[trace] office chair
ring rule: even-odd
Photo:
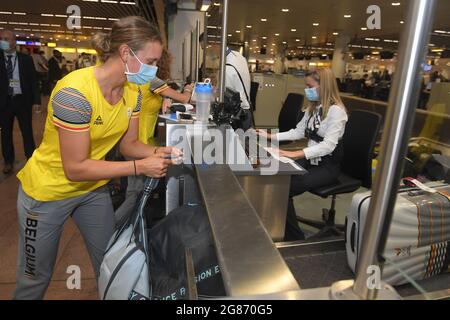
[[[374,154],[374,149],[381,122],[381,115],[372,112],[360,110],[356,110],[351,113],[343,139],[344,154],[341,164],[341,173],[336,183],[310,191],[313,194],[325,198],[332,197],[331,205],[330,209],[323,209],[322,221],[315,221],[297,217],[298,221],[307,225],[312,226],[320,230],[313,238],[320,238],[330,236],[341,236],[345,230],[345,226],[335,225],[335,218],[336,212],[335,207],[337,195],[351,193],[355,192],[362,186],[366,188],[371,188],[372,182],[372,162]]]
[[[304,96],[300,94],[289,93],[287,97],[279,114],[278,121],[279,132],[286,132],[296,128],[298,123],[300,122],[303,117],[304,113],[301,109],[303,105]]]
[[[345,92],[344,84],[340,78],[338,78],[336,79],[338,88],[340,92]]]
[[[279,132],[286,132],[296,128],[298,123],[302,120],[304,114],[301,110],[303,105],[304,97],[302,94],[289,93],[280,111],[278,119],[278,124]],[[288,145],[294,142],[292,141],[283,141],[278,143],[281,145]]]

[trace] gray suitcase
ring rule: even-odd
[[[383,267],[382,279],[387,283],[393,285],[400,285],[408,282],[398,269],[399,268],[414,280],[422,280],[448,271],[450,256],[450,200],[443,195],[427,193],[417,188],[409,188],[399,191],[384,254],[387,262]],[[371,197],[371,192],[355,194],[352,200],[351,208],[346,220],[346,243],[347,259],[350,267],[355,273],[361,247],[361,241]],[[426,185],[450,194],[450,185],[441,183],[435,182]]]

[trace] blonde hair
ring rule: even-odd
[[[94,35],[92,39],[92,46],[97,52],[100,62],[104,63],[112,56],[117,54],[121,45],[126,44],[135,52],[141,49],[148,42],[158,42],[162,44],[162,38],[157,28],[153,25],[141,17],[137,16],[128,16],[117,21],[113,24],[111,32],[109,33],[100,32]]]
[[[311,102],[305,106],[312,112],[321,105],[323,112],[323,120],[327,117],[330,107],[334,105],[338,105],[346,110],[344,103],[342,101],[338,87],[336,78],[333,72],[330,68],[322,68],[315,71],[308,73],[305,77],[310,77],[320,84],[319,91],[320,101],[316,102]]]

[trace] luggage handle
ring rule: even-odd
[[[133,214],[128,218],[128,222],[123,223],[123,224],[118,231],[114,239],[109,247],[105,251],[105,255],[109,251],[120,237],[125,230],[131,225],[133,225],[132,231],[129,243],[131,243],[133,234],[135,234],[137,228],[140,224],[140,222],[143,210],[147,202],[148,198],[154,190],[155,190],[159,183],[159,179],[147,177],[144,184],[143,194],[140,201],[138,208],[138,213],[134,219],[133,223],[129,220],[133,220]],[[143,225],[143,220],[142,223]]]
[[[356,222],[353,222],[350,234],[350,246],[353,253],[355,253],[355,249],[356,238],[355,240],[356,233],[356,229],[357,225]]]
[[[139,237],[138,229],[142,232],[145,228],[145,223],[143,214],[145,206],[151,193],[155,190],[159,183],[159,179],[147,177],[145,181],[144,186],[143,194],[138,207],[138,213],[133,223],[132,234],[130,241],[131,244],[131,239],[134,234],[136,241],[141,241],[146,247],[145,234],[141,234],[141,237]],[[140,238],[143,237],[141,240]]]

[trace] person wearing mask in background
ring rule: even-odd
[[[47,94],[48,89],[47,91],[46,89],[47,85],[48,71],[48,66],[47,68],[48,63],[45,57],[44,56],[44,52],[36,49],[35,53],[32,56],[37,74],[38,79],[40,86],[40,91],[42,95]]]
[[[82,55],[81,68],[84,68],[89,67],[93,65],[91,59],[90,60],[90,55],[86,53],[83,53]]]
[[[50,89],[52,92],[56,84],[62,77],[62,73],[60,65],[62,59],[62,55],[60,51],[55,49],[54,51],[53,49],[53,56],[49,59],[48,63],[49,75],[49,81]]]
[[[246,115],[246,119],[242,125],[242,129],[245,131],[253,127],[253,117],[251,107],[250,96],[251,80],[250,73],[247,61],[239,52],[227,48],[226,53],[226,61],[225,84],[226,87],[240,93],[241,99],[241,107]],[[212,46],[212,50],[216,56],[220,54],[220,46],[216,44]],[[205,50],[204,45],[204,34],[201,34],[199,40],[203,50]]]
[[[177,159],[171,160],[166,157],[181,157],[180,151],[171,147],[151,147],[138,141],[139,115],[142,104],[142,95],[139,86],[152,81],[157,73],[156,62],[160,59],[162,51],[162,39],[157,29],[142,17],[127,17],[114,22],[110,34],[100,33],[93,37],[93,47],[97,50],[101,65],[77,70],[58,82],[50,98],[43,142],[25,167],[18,175],[20,182],[18,198],[19,244],[15,299],[42,299],[50,282],[57,255],[59,241],[65,220],[72,217],[83,235],[97,279],[106,247],[114,231],[115,223],[113,208],[107,184],[110,179],[122,177],[143,175],[158,178],[164,177],[168,169]],[[105,157],[117,144],[123,156],[138,160],[117,162],[105,161]]]
[[[282,141],[308,139],[308,147],[299,151],[286,151],[275,149],[270,151],[285,157],[294,159],[309,172],[302,176],[292,176],[290,190],[285,235],[285,241],[304,240],[304,235],[298,224],[296,212],[292,198],[310,190],[335,183],[340,173],[340,165],[343,150],[341,140],[344,134],[348,116],[337,87],[336,79],[331,69],[326,68],[307,74],[305,80],[306,84],[305,95],[309,102],[303,118],[296,128],[287,132],[275,134],[269,134],[265,131],[257,130],[258,134],[274,140]]]
[[[26,159],[31,157],[35,149],[35,143],[33,135],[32,122],[32,116],[33,104],[36,109],[40,108],[41,100],[33,61],[30,56],[20,53],[16,51],[16,39],[14,33],[9,30],[2,30],[0,34],[0,113],[1,139],[2,150],[4,161],[3,174],[9,174],[12,172],[15,159],[15,154],[13,140],[14,119],[17,118],[22,135]]]

